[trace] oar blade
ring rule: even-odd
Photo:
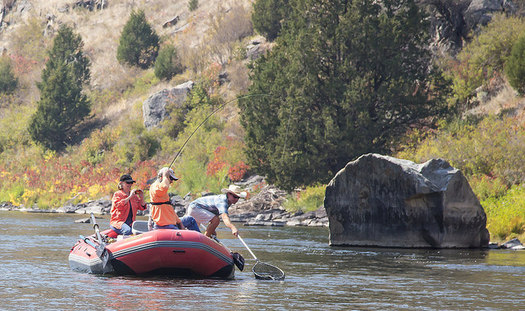
[[[110,259],[109,253],[104,244],[99,244],[96,248],[96,252],[97,256],[101,259],[103,268],[105,268],[106,267],[108,262],[109,262],[109,257]]]

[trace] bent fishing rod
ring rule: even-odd
[[[189,136],[185,141],[178,151],[176,155],[168,167],[168,168],[172,168],[171,167],[182,152],[184,148],[191,138],[204,123],[212,116],[228,104],[236,100],[252,97],[257,96],[271,96],[270,94],[266,94],[260,93],[258,94],[252,94],[240,96],[233,99],[224,103],[211,112],[196,128]]]

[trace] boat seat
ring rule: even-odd
[[[136,234],[141,234],[149,231],[148,226],[148,221],[138,220],[137,220],[133,222],[132,227],[132,233],[138,235]]]

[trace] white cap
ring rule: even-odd
[[[173,170],[172,169],[167,167],[162,167],[158,172],[158,177],[162,177],[163,176],[165,171],[168,171],[169,177],[173,180],[178,180],[178,179],[175,175]]]

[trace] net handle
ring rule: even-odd
[[[239,234],[237,236],[242,243],[243,243],[246,248],[250,253],[256,261],[259,261],[255,255],[248,246]]]

